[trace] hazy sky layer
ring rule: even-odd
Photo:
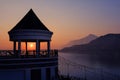
[[[9,40],[8,31],[14,27],[24,16],[28,11],[32,8],[41,21],[52,31],[54,32],[54,34],[52,38],[52,48],[60,48],[68,42],[72,40],[81,38],[89,34],[104,35],[104,34],[113,33],[120,33],[120,0],[0,0],[0,49],[12,49],[12,42],[9,42]]]

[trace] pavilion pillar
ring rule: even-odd
[[[40,44],[41,45],[40,41],[39,40],[39,54],[42,55],[40,54],[41,48]]]
[[[14,41],[13,44],[13,51],[15,55],[16,53],[16,41]]]
[[[40,41],[38,41],[38,53],[40,56]]]
[[[47,41],[47,46],[48,56],[50,56],[50,41]]]
[[[26,55],[28,55],[27,44],[27,42],[25,42],[26,46]]]
[[[40,47],[39,40],[37,40],[36,43],[36,56],[39,56],[40,51]]]
[[[18,44],[18,57],[20,57],[21,51],[21,41],[19,39]]]

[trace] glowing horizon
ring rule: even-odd
[[[32,8],[38,17],[46,26],[49,29],[54,33],[52,39],[51,44],[51,48],[54,49],[59,49],[61,48],[70,41],[72,40],[79,39],[89,34],[102,35],[110,33],[120,33],[120,1],[118,0],[75,0],[62,0],[58,1],[54,0],[53,1],[47,0],[39,0],[41,1],[36,0],[32,1],[30,0],[29,2],[24,0],[19,1],[13,0],[7,1],[9,0],[1,0],[0,3],[0,8],[1,12],[0,19],[0,37],[1,35],[0,42],[0,50],[5,49],[12,49],[13,45],[13,43],[9,41],[8,31],[12,29],[25,15],[28,11]],[[46,44],[43,43],[43,45],[41,45],[41,48],[46,48]]]

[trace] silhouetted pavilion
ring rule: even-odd
[[[23,17],[23,18],[15,27],[8,32],[10,39],[10,41],[13,41],[13,51],[11,50],[6,50],[0,51],[1,55],[0,56],[0,79],[5,80],[58,80],[58,56],[56,55],[57,51],[58,50],[51,50],[50,52],[50,43],[53,32],[52,32],[47,28],[46,27],[38,18],[35,14],[32,9]],[[27,49],[27,42],[36,42],[36,46],[35,55],[27,54],[27,51],[29,54],[29,51]],[[24,42],[26,43],[26,55],[28,56],[22,55],[21,56],[22,51],[21,50],[21,43]],[[47,51],[44,51],[40,50],[40,43],[42,42],[47,42]],[[17,42],[18,44],[18,51],[17,48]],[[34,51],[31,52],[34,54]],[[46,55],[47,53],[47,57]]]
[[[14,44],[13,47],[14,53],[18,53],[18,56],[20,56],[21,50],[21,42],[26,42],[26,54],[27,52],[27,42],[36,42],[36,55],[39,55],[40,51],[40,42],[47,42],[47,51],[49,56],[50,50],[50,43],[53,32],[50,31],[38,18],[35,14],[32,9],[23,17],[23,18],[15,27],[8,32],[10,39],[11,42],[12,40]],[[18,52],[16,52],[16,42],[18,42]]]

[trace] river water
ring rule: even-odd
[[[70,62],[76,63],[78,64],[88,66],[86,67],[90,68],[88,67],[96,69],[98,73],[99,71],[99,74],[101,70],[102,71],[110,73],[114,75],[114,74],[116,75],[120,75],[120,56],[119,58],[118,54],[113,54],[115,55],[111,54],[103,54],[99,55],[95,54],[88,54],[72,53],[63,53],[59,52],[59,57],[63,57],[67,60],[72,61]],[[65,74],[69,75],[68,74],[72,76],[76,76],[75,75],[79,76],[81,75],[77,73],[84,72],[78,69],[82,69],[71,65],[69,65],[68,68],[66,64],[63,64],[62,63],[66,61],[64,60],[60,62],[59,63],[63,65],[59,67],[59,69],[62,73],[63,70],[63,73],[61,74]],[[68,69],[69,67],[69,71]],[[64,67],[65,66],[67,67]]]

